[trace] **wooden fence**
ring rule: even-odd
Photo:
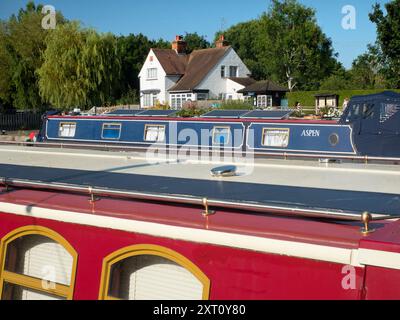
[[[36,113],[20,112],[22,113],[10,114],[0,114],[0,130],[12,131],[23,130],[36,130],[40,129],[41,125],[41,120],[42,114]]]

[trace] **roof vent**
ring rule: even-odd
[[[236,175],[237,167],[235,166],[221,166],[223,167],[218,167],[211,170],[211,173],[213,177],[229,177],[234,176]]]
[[[342,162],[342,160],[338,159],[327,158],[323,158],[318,160],[320,161],[318,162],[325,164],[341,164]]]

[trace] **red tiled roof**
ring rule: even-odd
[[[179,75],[183,77],[168,91],[184,91],[193,90],[207,75],[210,71],[222,58],[231,47],[227,46],[228,47],[216,48],[212,48],[193,51],[190,55],[177,54],[175,50],[169,49],[152,49],[154,53],[167,75]]]
[[[189,56],[187,55],[178,55],[175,50],[169,49],[152,49],[155,55],[162,66],[167,75],[181,75],[185,74],[187,63]]]
[[[231,77],[227,78],[229,79],[245,87],[246,87],[255,83],[257,81],[252,78],[246,77]]]

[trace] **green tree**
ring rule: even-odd
[[[330,75],[336,66],[337,63],[334,57],[331,40],[327,38],[316,22],[315,11],[298,3],[296,0],[273,0],[271,8],[268,13],[264,14],[261,19],[262,27],[259,36],[259,58],[264,64],[266,68],[269,68],[276,79],[281,82],[286,82],[290,91],[296,88],[301,89],[310,89],[319,87],[319,79],[323,79]]]
[[[318,89],[321,82],[335,71],[338,63],[332,47],[332,43],[317,24],[314,10],[300,4],[295,0],[272,0],[270,9],[259,18],[248,22],[237,24],[224,32],[227,39],[249,68],[256,79],[270,79],[282,84],[286,84],[290,90],[299,89],[305,90]]]
[[[39,108],[44,104],[39,94],[38,79],[36,72],[43,62],[42,53],[46,47],[45,39],[47,35],[52,30],[46,30],[42,28],[41,23],[43,16],[41,12],[42,5],[36,6],[33,2],[29,2],[24,9],[20,9],[18,15],[13,15],[6,21],[0,21],[0,73],[3,77],[0,81],[0,98],[6,103],[20,109],[35,109]],[[59,11],[57,14],[57,23],[64,23],[65,20]]]
[[[105,105],[113,102],[113,96],[120,73],[120,62],[116,37],[110,34],[101,35],[90,29],[83,29],[75,22],[58,26],[47,38],[47,47],[44,53],[44,63],[38,71],[40,78],[39,83],[41,96],[48,102],[57,108],[69,109],[73,107],[88,107]]]
[[[121,62],[121,72],[119,81],[119,85],[115,93],[115,97],[118,99],[123,99],[123,103],[136,103],[139,89],[139,80],[138,76],[141,69],[149,52],[152,47],[162,48],[166,46],[163,42],[163,40],[154,41],[150,41],[147,37],[142,34],[135,35],[131,34],[127,36],[121,36],[117,38],[118,51]]]
[[[381,89],[385,88],[387,84],[384,78],[383,71],[384,67],[381,62],[381,53],[378,46],[369,46],[367,52],[359,56],[353,61],[352,68],[349,73],[351,78],[351,88],[356,89]]]
[[[393,0],[385,5],[386,11],[386,16],[384,13],[380,5],[376,4],[373,9],[373,11],[369,16],[371,21],[375,23],[377,27],[377,43],[382,53],[381,60],[385,66],[382,71],[392,87],[400,88],[400,9],[400,0]]]
[[[217,32],[215,37],[214,42],[218,40],[222,34],[226,37],[225,38],[238,54],[246,65],[252,72],[252,77],[258,80],[271,77],[271,73],[264,67],[262,62],[258,60],[258,35],[260,32],[261,25],[260,20],[251,20],[251,21],[240,23],[233,26],[227,30]]]
[[[185,33],[184,40],[187,44],[187,52],[188,54],[195,50],[202,49],[210,48],[210,43],[206,40],[204,36],[197,35],[199,34],[195,32],[196,33]]]
[[[349,88],[350,84],[350,77],[349,72],[346,71],[343,66],[340,66],[337,70],[333,72],[333,74],[328,77],[321,83],[320,90],[327,91],[331,91],[344,90]]]

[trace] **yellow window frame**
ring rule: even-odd
[[[57,296],[71,300],[73,299],[77,265],[78,254],[65,238],[53,230],[39,226],[26,226],[12,231],[2,238],[0,244],[0,299],[2,299],[4,284],[7,283],[24,287],[41,292]],[[63,246],[72,257],[73,261],[71,273],[71,282],[69,286],[57,283],[56,283],[54,288],[46,289],[42,287],[42,279],[41,279],[19,274],[5,270],[6,257],[7,253],[7,248],[10,243],[19,238],[31,235],[40,235],[49,238]]]
[[[76,136],[77,122],[60,122],[59,124],[58,133],[58,137],[63,138],[74,138]],[[60,130],[63,125],[75,125],[75,132],[74,136],[70,137],[60,135]]]
[[[182,255],[170,249],[158,245],[142,244],[140,245],[135,245],[126,247],[112,253],[104,258],[103,262],[99,295],[99,300],[122,300],[108,295],[110,280],[112,266],[121,261],[135,256],[146,255],[152,255],[164,258],[174,262],[183,267],[194,275],[200,282],[203,285],[202,300],[209,300],[210,288],[210,279],[202,272],[198,266]]]

